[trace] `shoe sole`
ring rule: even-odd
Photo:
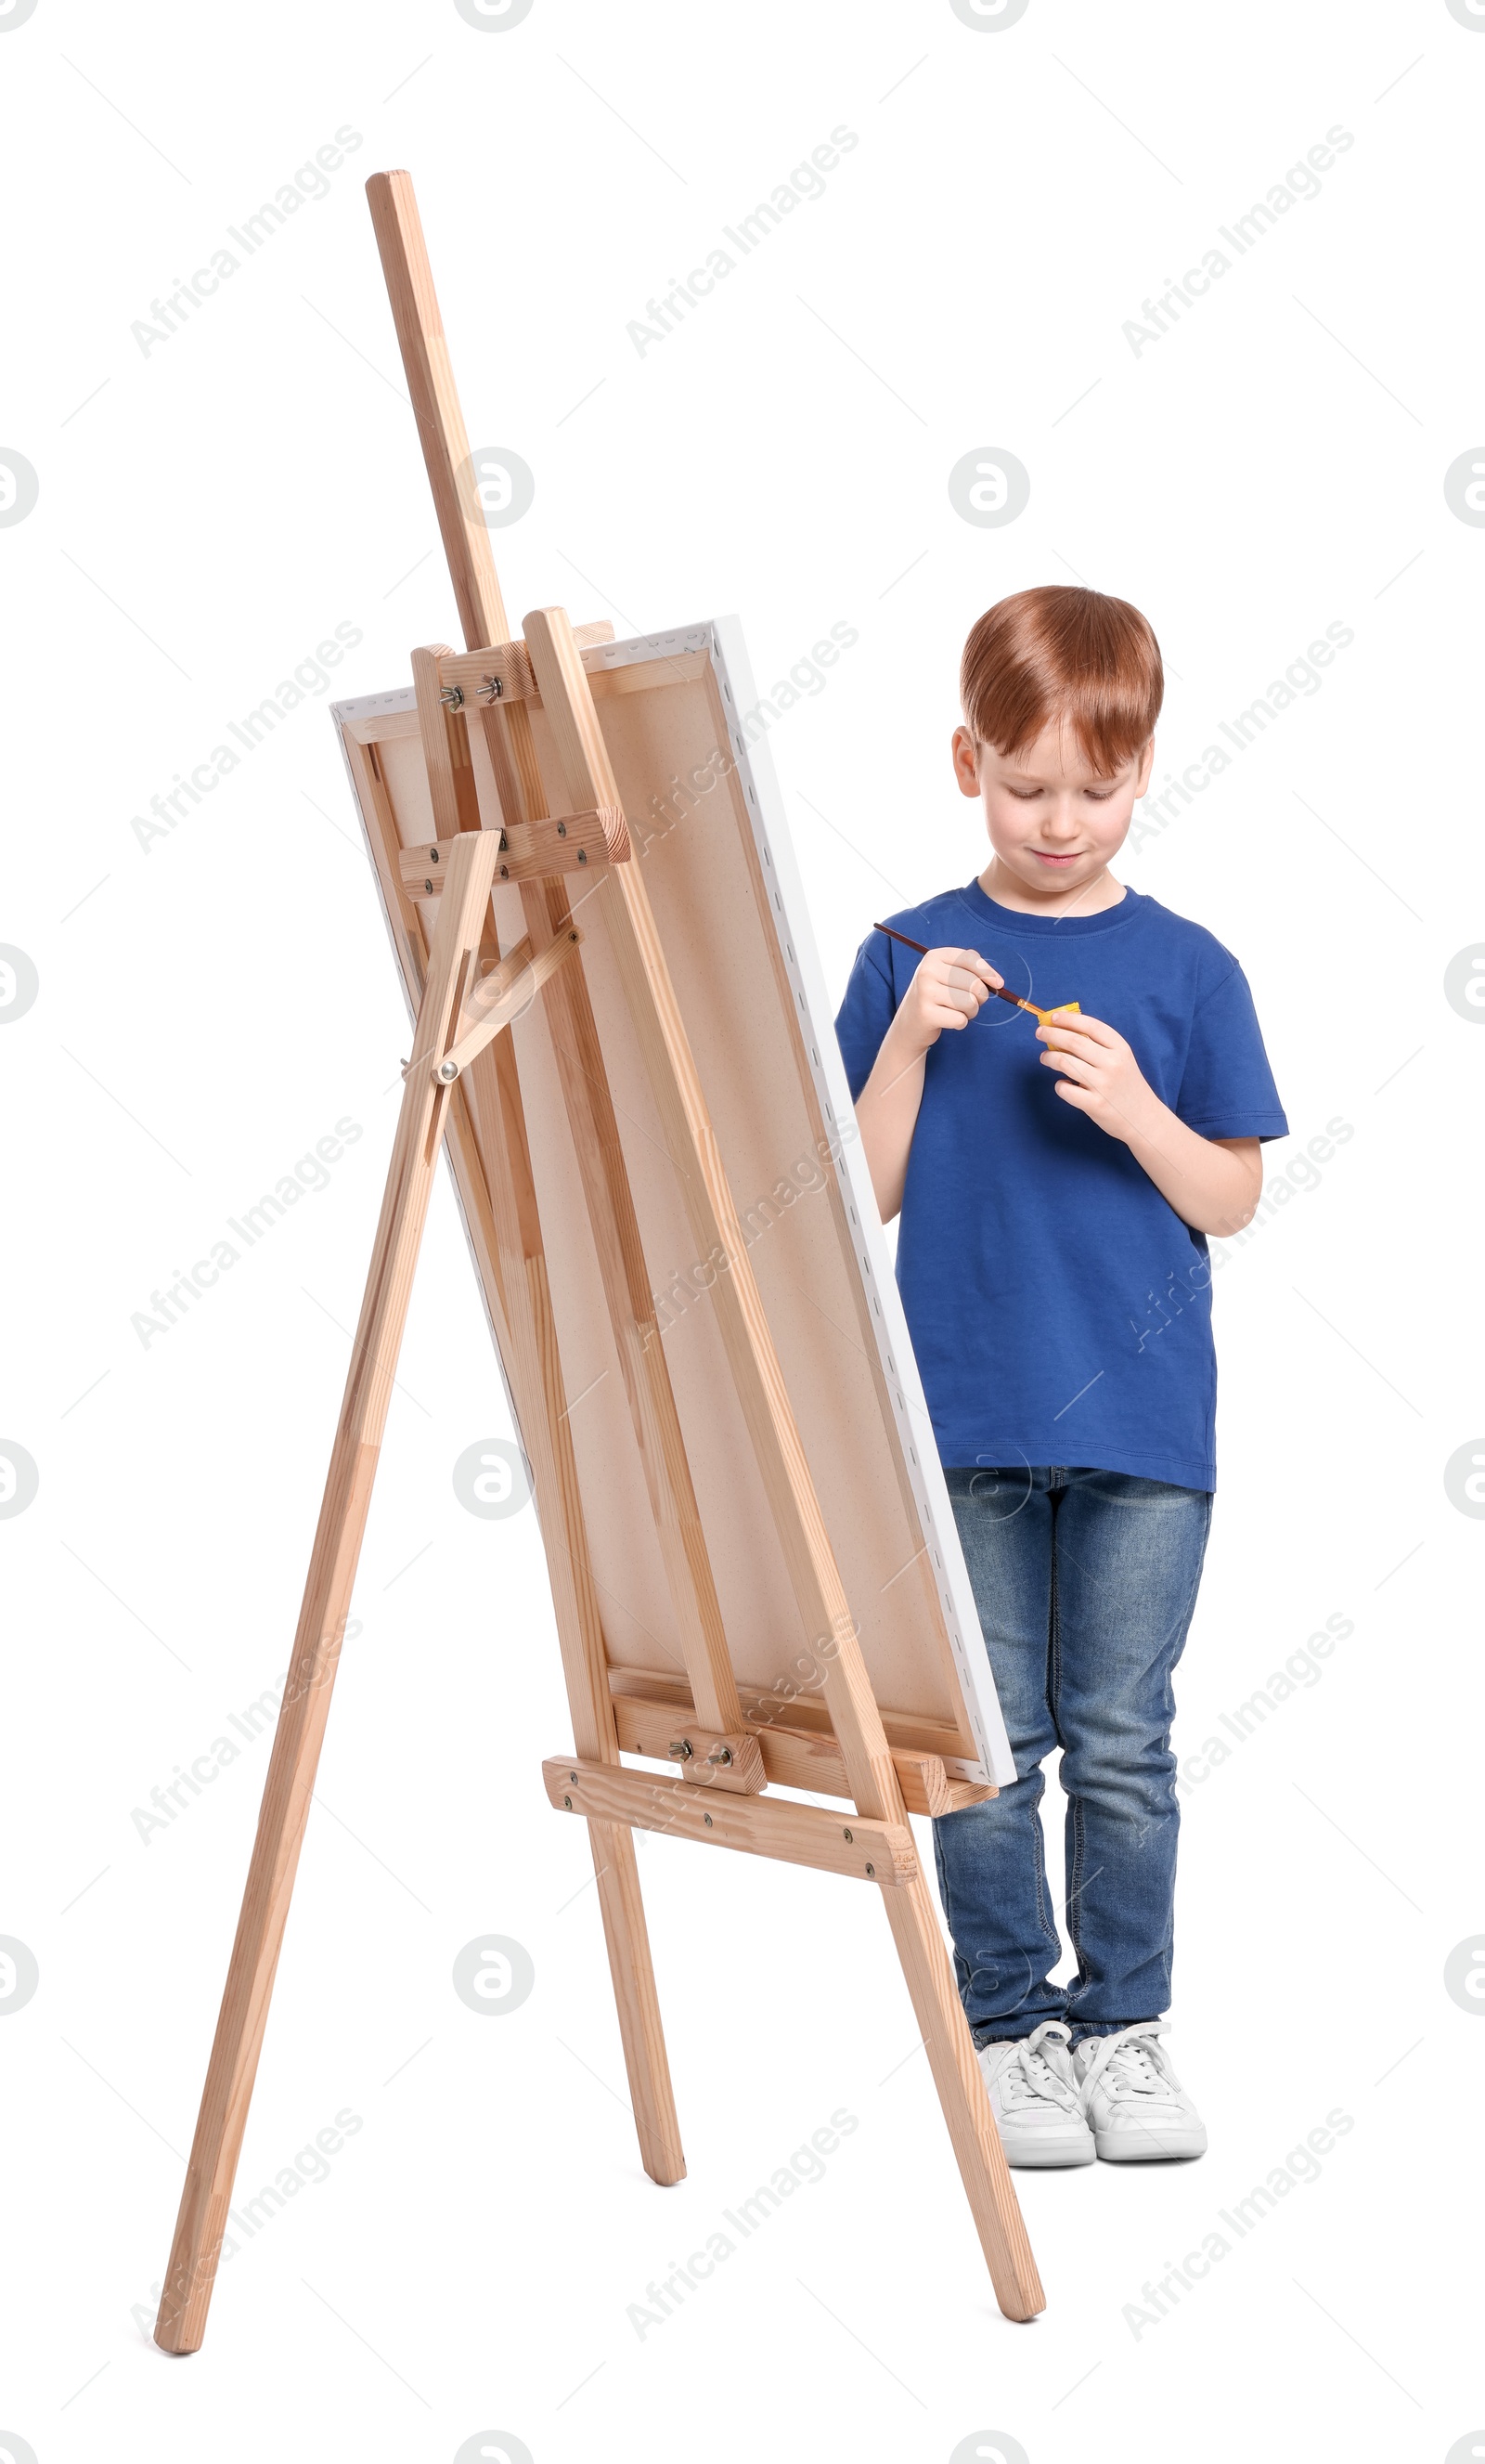
[[[1008,2166],[1015,2169],[1058,2169],[1078,2167],[1095,2162],[1097,2150],[1091,2137],[1085,2145],[1068,2145],[1045,2146],[1037,2144],[1011,2146],[1002,2139],[1002,2145]]]
[[[1207,2135],[1204,2131],[1199,2134],[1169,2134],[1162,2138],[1132,2133],[1095,2135],[1095,2152],[1100,2161],[1119,2163],[1147,2163],[1168,2161],[1190,2161],[1206,2154],[1208,2146]]]

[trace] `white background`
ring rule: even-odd
[[[0,1927],[38,1960],[40,1990],[0,2024],[5,2145],[0,2448],[51,2464],[107,2456],[521,2457],[961,2456],[1445,2458],[1478,2423],[1479,2013],[1445,1991],[1445,1960],[1479,1922],[1479,1529],[1446,1497],[1445,1462],[1480,1434],[1474,1094],[1485,1041],[1443,996],[1448,960],[1483,939],[1477,687],[1482,534],[1445,502],[1444,472],[1485,434],[1476,242],[1485,32],[1437,0],[1195,8],[1034,0],[1015,25],[972,29],[943,0],[730,9],[538,0],[520,25],[481,32],[443,0],[215,10],[42,0],[0,18],[9,315],[0,443],[39,473],[36,509],[0,534],[8,713],[3,939],[34,962],[39,997],[4,1029],[8,1335],[0,1435],[40,1467],[35,1502],[0,1525],[7,1602]],[[132,1816],[284,1669],[389,1147],[406,1015],[321,692],[147,852],[130,824],[342,623],[363,636],[333,676],[336,696],[404,684],[409,649],[456,627],[360,183],[393,164],[413,171],[471,434],[530,463],[535,503],[495,544],[512,618],[552,600],[629,631],[737,609],[765,689],[841,620],[861,641],[770,733],[832,993],[874,914],[976,871],[983,850],[947,764],[959,644],[983,606],[1028,583],[1082,579],[1148,613],[1171,671],[1156,785],[1339,621],[1355,642],[1124,876],[1212,929],[1248,969],[1296,1141],[1267,1150],[1272,1178],[1337,1116],[1354,1134],[1219,1272],[1220,1492],[1209,1573],[1179,1683],[1185,1757],[1332,1615],[1355,1631],[1185,1802],[1172,2047],[1212,2135],[1200,2165],[1016,2177],[1050,2303],[1030,2328],[995,2312],[879,1905],[832,1879],[642,1841],[641,1862],[690,2175],[664,2193],[640,2173],[584,1840],[549,1813],[537,1766],[570,1739],[535,1517],[477,1521],[453,1495],[454,1458],[510,1424],[448,1185],[438,1188],[238,2184],[251,2196],[345,2108],[361,2127],[222,2271],[204,2351],[168,2361],[148,2341],[267,1761],[259,1742],[145,1842]],[[130,1319],[344,1115],[364,1133],[328,1177],[171,1330],[142,1345]],[[823,2169],[660,2326],[639,2336],[626,2311],[841,2107],[859,2123]],[[682,326],[640,354],[625,327],[841,125],[860,142]],[[1136,354],[1121,328],[1337,125],[1355,143],[1179,323]],[[130,328],[343,126],[361,138],[341,169],[171,336],[143,352]],[[1354,2123],[1330,2156],[1155,2326],[1125,2311],[1336,2107]],[[478,2017],[451,1991],[454,1955],[484,1927],[527,1947],[537,1984],[520,2010]],[[972,528],[950,505],[948,472],[976,447],[1015,453],[1032,498],[1009,528]]]

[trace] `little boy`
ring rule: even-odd
[[[898,1279],[1018,1776],[994,1799],[934,1821],[936,1863],[961,1991],[1009,2162],[1025,2166],[1200,2156],[1207,2133],[1161,2042],[1169,1999],[1176,1837],[1171,1681],[1194,1608],[1212,1505],[1214,1381],[1207,1234],[1233,1235],[1252,1218],[1261,1188],[1260,1140],[1288,1134],[1244,974],[1216,938],[1108,872],[1150,777],[1164,673],[1150,625],[1127,603],[1083,588],[1052,586],[1018,592],[980,617],[965,645],[953,764],[962,793],[981,798],[992,854],[979,877],[890,918],[927,956],[875,929],[860,950],[836,1025],[883,1221],[900,1214]],[[1049,1981],[1062,1949],[1047,1901],[1039,1808],[1045,1758],[1059,1748],[1067,1804],[1065,1918],[1079,1969],[1067,1986]]]

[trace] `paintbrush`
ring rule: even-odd
[[[1045,1010],[1001,987],[988,986],[988,990],[1003,1001],[1037,1017],[1042,1023],[1058,1013],[1051,1010]],[[878,921],[873,927],[923,956],[928,954],[928,945],[921,944],[911,937]],[[1059,1010],[1075,1011],[1081,1006],[1077,1001],[1058,1004]]]

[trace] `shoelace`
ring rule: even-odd
[[[1018,2043],[1015,2056],[1000,2074],[1001,2094],[1007,2108],[1032,2101],[1052,2101],[1069,2112],[1081,2113],[1077,2092],[1057,2074],[1032,2037]]]
[[[1144,2027],[1103,2039],[1081,2084],[1085,2098],[1101,2078],[1107,2093],[1115,2097],[1125,2095],[1169,2098],[1173,2092],[1164,2067],[1164,2057],[1156,2041],[1162,2023],[1148,2023]]]

